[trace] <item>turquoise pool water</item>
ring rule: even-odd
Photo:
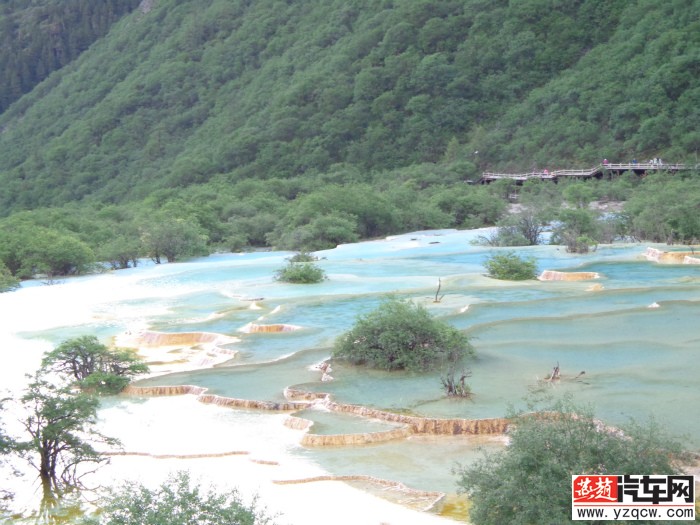
[[[331,394],[339,401],[436,417],[501,417],[524,397],[557,363],[570,378],[585,370],[579,381],[563,382],[550,390],[555,396],[569,391],[577,402],[593,404],[597,415],[614,424],[655,416],[674,434],[685,435],[690,447],[700,450],[700,358],[700,265],[658,265],[641,257],[647,245],[603,246],[589,255],[571,255],[550,245],[518,249],[536,259],[540,270],[599,272],[597,281],[503,282],[484,277],[483,261],[493,250],[471,244],[480,231],[416,232],[382,240],[346,245],[319,253],[328,281],[309,286],[278,283],[272,278],[290,253],[221,254],[173,265],[145,264],[135,269],[69,280],[54,287],[31,286],[0,297],[0,306],[8,322],[2,332],[11,344],[28,340],[44,349],[66,338],[90,333],[106,340],[134,326],[168,332],[203,331],[234,335],[241,341],[230,346],[239,352],[226,366],[153,378],[140,382],[147,385],[192,384],[209,388],[211,393],[238,398],[280,401],[287,385]],[[351,327],[358,316],[370,312],[389,294],[414,300],[470,336],[478,357],[469,363],[474,398],[466,401],[444,398],[438,374],[386,373],[333,364],[334,381],[323,383],[313,365],[330,356],[334,339]],[[471,459],[480,445],[460,438],[436,438],[427,443],[413,438],[379,445],[324,450],[285,445],[287,453],[318,463],[332,473],[368,474],[396,480],[427,490],[448,490],[455,485],[450,466]],[[316,413],[319,428],[324,434],[372,428],[374,424],[348,417]],[[247,323],[297,325],[298,331],[275,333],[242,333]],[[12,371],[29,367],[32,349],[9,360]],[[71,311],[60,311],[61,297],[73,297],[77,306]],[[442,285],[440,303],[433,302],[439,278]]]

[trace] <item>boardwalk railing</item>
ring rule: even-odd
[[[542,170],[525,173],[506,173],[484,172],[481,179],[482,182],[488,182],[500,179],[509,179],[517,181],[525,181],[529,179],[555,180],[561,177],[583,178],[598,177],[602,176],[607,172],[621,173],[627,171],[639,172],[660,171],[678,171],[692,169],[694,167],[683,164],[666,164],[658,162],[652,163],[614,163],[600,164],[589,169],[566,169],[551,171]]]

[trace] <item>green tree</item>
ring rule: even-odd
[[[412,231],[428,229],[438,229],[450,227],[457,225],[450,214],[440,209],[426,191],[421,191],[414,181],[394,186],[387,194],[387,199],[390,200],[394,209],[397,222],[404,231]]]
[[[354,237],[368,238],[386,234],[392,231],[395,227],[394,211],[383,196],[368,184],[350,184],[344,185],[330,184],[321,187],[295,200],[285,219],[286,229],[291,230],[308,224],[310,234],[320,234],[331,243],[346,242]],[[314,249],[308,245],[296,248]]]
[[[504,229],[509,236],[517,238],[518,236],[524,240],[526,245],[538,245],[541,241],[541,236],[548,224],[548,217],[546,213],[529,207],[525,207],[518,212],[508,216],[504,220],[499,222],[500,229]]]
[[[573,206],[580,209],[586,209],[590,203],[594,200],[594,191],[590,183],[584,182],[574,182],[566,185],[563,190],[563,196],[566,201]]]
[[[174,262],[183,257],[205,254],[207,250],[204,236],[199,226],[187,220],[178,218],[165,218],[159,219],[155,218],[143,227],[141,240],[145,250],[156,264],[161,264],[163,256],[169,262]]]
[[[431,316],[425,307],[410,301],[388,298],[382,302],[376,310],[358,318],[353,328],[338,338],[334,345],[333,358],[346,361],[353,364],[388,370],[427,371],[442,367],[451,368],[458,366],[466,357],[474,355],[474,350],[467,336],[452,326]]]
[[[470,465],[457,467],[458,486],[469,495],[472,503],[468,520],[476,525],[498,525],[506,523],[514,525],[549,524],[569,523],[571,516],[571,476],[576,474],[609,475],[632,473],[657,474],[678,474],[682,472],[682,464],[688,457],[680,443],[665,433],[660,425],[652,421],[645,425],[633,423],[620,428],[610,428],[595,418],[591,409],[577,406],[568,397],[555,402],[553,406],[539,413],[527,412],[514,415],[509,437],[509,445],[502,451],[486,455]]]
[[[109,263],[112,269],[122,269],[129,268],[130,264],[136,268],[141,250],[140,241],[138,235],[132,232],[130,235],[118,235],[101,244],[98,249],[97,256],[99,260]]]
[[[357,232],[358,227],[357,220],[354,216],[340,213],[329,213],[312,218],[309,223],[290,230],[286,230],[270,235],[271,242],[279,248],[286,249],[318,250],[334,248],[339,244],[357,242],[360,237]]]
[[[54,232],[45,232],[45,235],[38,236],[32,243],[35,251],[32,255],[34,262],[34,269],[52,276],[56,275],[60,276],[86,273],[95,261],[93,250],[83,242],[70,236]]]
[[[19,287],[20,283],[19,279],[13,276],[10,271],[0,259],[0,293],[13,290]]]
[[[83,390],[104,394],[113,394],[122,391],[134,376],[148,372],[148,366],[130,351],[123,349],[110,349],[101,343],[93,336],[83,336],[63,341],[53,350],[47,353],[42,360],[42,367],[67,376],[78,383]]]
[[[554,212],[560,208],[563,202],[562,189],[559,184],[555,184],[550,181],[545,181],[537,179],[531,179],[524,182],[519,192],[518,198],[518,202],[527,208],[533,211],[536,215],[541,216],[546,220],[551,220],[554,216]]]
[[[40,371],[34,375],[20,400],[27,414],[21,421],[26,435],[17,440],[17,448],[20,453],[38,472],[46,495],[60,495],[68,489],[81,486],[81,479],[85,472],[82,468],[87,464],[100,464],[107,460],[94,447],[96,443],[117,444],[116,440],[103,435],[96,430],[98,399],[94,396],[81,392],[76,392],[71,384],[51,382]]]
[[[506,178],[502,178],[493,182],[488,185],[488,190],[492,196],[499,197],[502,201],[507,202],[512,198],[515,193],[518,185],[514,179]]]
[[[113,490],[101,501],[99,512],[80,521],[81,525],[177,525],[188,524],[209,525],[265,525],[272,524],[272,518],[266,515],[264,509],[259,509],[256,502],[246,503],[236,489],[217,494],[213,489],[205,490],[193,484],[188,473],[180,471],[172,475],[156,489],[151,489],[139,483],[132,483]]]
[[[535,279],[537,275],[537,267],[535,259],[531,257],[526,258],[519,256],[514,251],[510,251],[503,253],[497,253],[488,257],[484,263],[484,265],[488,272],[488,276],[496,279],[505,280],[524,280]]]
[[[554,229],[551,244],[563,244],[568,252],[577,253],[588,253],[591,247],[597,244],[598,232],[598,225],[595,214],[591,210],[580,208],[574,209],[561,209],[558,215],[559,223]]]
[[[80,274],[90,270],[95,261],[95,256],[91,248],[73,234],[23,221],[9,221],[4,228],[0,229],[0,241],[3,245],[0,249],[0,257],[13,275],[20,278],[30,278],[38,274],[45,274],[50,277]]]
[[[495,224],[505,210],[505,200],[495,198],[490,188],[461,185],[443,189],[437,192],[433,198],[435,205],[442,211],[452,216],[454,226],[465,228],[475,228]]]
[[[624,209],[627,216],[631,233],[637,238],[655,242],[680,243],[693,243],[700,239],[700,221],[695,211],[700,203],[700,184],[697,177],[691,175],[686,177],[676,176],[672,178],[658,174],[646,178],[626,203]]]

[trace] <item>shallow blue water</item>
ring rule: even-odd
[[[330,279],[316,285],[292,285],[275,282],[273,273],[283,265],[289,253],[222,254],[173,265],[148,265],[107,276],[82,278],[72,283],[101,283],[100,279],[115,279],[108,291],[125,285],[128,291],[112,298],[108,292],[90,317],[67,325],[22,332],[22,337],[57,341],[88,333],[107,339],[135,323],[166,332],[206,331],[234,335],[242,340],[233,346],[240,353],[225,367],[171,375],[148,380],[145,384],[197,384],[223,396],[279,401],[286,385],[331,393],[339,401],[439,417],[500,417],[521,401],[557,363],[569,379],[585,370],[579,381],[565,381],[550,390],[556,395],[569,391],[577,402],[592,403],[597,415],[615,424],[655,415],[673,434],[686,434],[689,445],[700,450],[700,358],[700,329],[700,266],[656,264],[643,259],[643,245],[605,246],[588,255],[571,255],[550,245],[518,249],[518,253],[534,256],[540,269],[599,272],[600,280],[577,282],[502,282],[484,277],[483,261],[493,250],[469,243],[479,232],[415,232],[384,240],[342,246],[321,253],[319,263]],[[473,374],[469,380],[475,394],[472,400],[445,399],[440,388],[439,372],[420,374],[380,372],[333,364],[335,380],[324,384],[310,366],[329,356],[335,339],[352,326],[358,316],[371,312],[389,294],[418,301],[436,316],[465,331],[471,338],[478,357],[467,364]],[[442,490],[453,482],[445,465],[469,456],[475,446],[446,439],[431,444],[430,452],[442,459],[433,470],[419,457],[417,440],[356,449],[294,450],[338,473],[365,473],[396,479],[421,488]],[[292,324],[301,328],[292,332],[247,334],[240,331],[247,323]],[[327,416],[322,423],[324,434],[348,429],[348,420]],[[441,282],[441,302],[434,302],[438,278]],[[592,292],[594,284],[603,288]]]
[[[169,276],[183,286],[196,282],[198,289],[171,308],[171,314],[158,320],[155,328],[170,331],[202,330],[238,335],[240,355],[232,363],[254,368],[193,372],[176,379],[209,387],[224,395],[255,398],[265,392],[265,399],[277,399],[283,387],[300,383],[305,376],[294,372],[293,360],[273,361],[302,350],[318,359],[327,356],[336,337],[351,327],[357,317],[373,310],[388,293],[418,300],[439,317],[468,332],[480,357],[470,364],[475,400],[455,403],[442,398],[438,374],[391,374],[336,366],[335,382],[310,384],[309,388],[332,392],[338,400],[394,409],[406,409],[427,415],[475,417],[500,416],[558,362],[563,372],[574,375],[585,369],[585,381],[569,385],[576,397],[593,403],[617,421],[628,416],[644,418],[651,413],[668,420],[675,431],[700,435],[700,418],[674,417],[675,412],[700,415],[694,407],[700,399],[686,379],[700,372],[691,355],[700,335],[695,327],[700,302],[700,267],[684,265],[659,265],[642,259],[643,246],[602,247],[593,254],[572,256],[548,245],[523,249],[523,253],[534,256],[540,269],[598,272],[602,277],[595,281],[510,283],[484,278],[483,259],[494,250],[473,246],[449,233],[433,236],[409,236],[342,247],[324,253],[320,263],[331,279],[309,287],[276,283],[269,276],[288,254],[267,254],[247,260],[233,255],[200,260],[198,269]],[[285,323],[301,326],[298,332],[265,334],[239,334],[237,329],[259,318],[261,323]],[[240,301],[232,305],[231,297],[256,298],[261,310],[250,310]],[[432,303],[438,278],[442,279],[442,302]],[[257,381],[241,378],[268,376],[264,390]],[[221,315],[209,321],[187,322],[213,313]],[[655,392],[641,403],[639,392]],[[242,282],[233,278],[229,268],[235,267]],[[589,291],[592,284],[603,285],[601,291]],[[647,308],[653,303],[661,304],[661,308]]]
[[[327,411],[315,409],[308,409],[294,413],[294,416],[306,419],[313,423],[312,432],[319,435],[348,434],[386,431],[396,428],[398,425],[376,420],[369,419],[354,415]]]

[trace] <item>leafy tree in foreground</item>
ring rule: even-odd
[[[534,258],[522,258],[512,251],[507,252],[491,255],[484,263],[490,277],[502,280],[524,280],[535,279],[537,274],[537,267]]]
[[[426,308],[412,302],[391,298],[386,300],[374,311],[359,318],[353,328],[336,340],[333,352],[333,358],[347,361],[353,364],[388,370],[426,371],[445,366],[452,370],[465,358],[475,354],[467,336],[452,326],[431,316]]]
[[[99,401],[95,396],[76,391],[71,385],[51,383],[39,371],[33,378],[21,400],[28,413],[22,422],[26,435],[24,440],[18,440],[17,447],[21,454],[37,470],[46,494],[60,495],[67,489],[80,486],[85,464],[98,464],[106,460],[93,446],[97,443],[115,444],[116,440],[104,436],[95,429]]]
[[[130,484],[113,491],[106,498],[99,513],[81,521],[81,525],[175,525],[188,524],[209,525],[264,525],[272,523],[271,519],[261,510],[256,507],[256,502],[245,504],[237,490],[221,493],[202,490],[191,482],[189,473],[179,471],[154,491],[141,484],[136,485]]]
[[[103,394],[113,394],[122,391],[134,376],[148,371],[148,366],[131,352],[123,349],[110,349],[100,343],[95,336],[84,336],[63,341],[58,347],[45,355],[42,361],[42,367],[68,376],[76,381],[83,390],[91,391]]]
[[[513,525],[548,524],[569,523],[571,516],[571,476],[577,474],[677,474],[682,472],[681,465],[687,457],[681,445],[665,434],[659,425],[652,421],[645,425],[631,424],[621,429],[606,428],[599,420],[594,419],[592,411],[574,405],[569,397],[555,403],[553,409],[541,414],[526,413],[517,416],[509,436],[511,444],[500,452],[486,455],[469,466],[457,468],[458,486],[470,496],[472,504],[468,521],[477,525],[498,525],[506,523]]]

